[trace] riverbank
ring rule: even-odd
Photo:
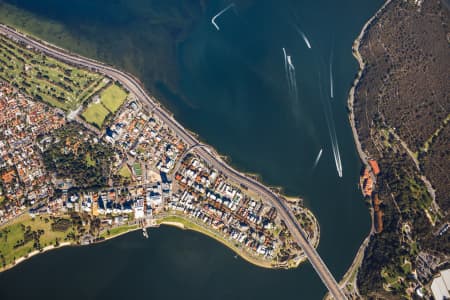
[[[109,240],[126,234],[132,232],[139,230],[142,228],[137,225],[124,225],[126,226],[118,227],[111,230],[117,230],[119,231],[115,234],[105,235],[100,235],[105,239],[101,241],[104,241]]]
[[[63,242],[57,246],[53,245],[50,245],[45,247],[41,250],[37,250],[33,251],[26,255],[19,258],[12,263],[0,268],[0,273],[8,270],[14,267],[39,254],[47,252],[53,250],[72,245],[75,243],[71,242]]]
[[[296,260],[281,264],[274,261],[263,259],[259,257],[250,254],[241,248],[230,242],[224,239],[218,234],[207,228],[198,224],[187,218],[181,215],[170,215],[160,219],[156,221],[158,225],[163,225],[172,226],[181,229],[186,230],[190,230],[198,232],[207,236],[215,240],[228,248],[234,252],[240,257],[246,261],[256,266],[268,269],[285,269],[294,268],[298,267],[301,263],[307,260],[306,256],[303,254]]]
[[[44,214],[37,216],[33,216],[27,213],[24,213],[4,225],[0,226],[0,261],[1,265],[0,272],[7,270],[30,257],[35,255],[43,251],[48,251],[63,245],[75,244],[73,240],[68,238],[68,234],[76,232],[76,227],[66,222],[70,216],[63,214],[57,216],[53,216],[48,214]]]
[[[360,299],[361,297],[357,284],[357,277],[358,271],[363,261],[364,257],[365,251],[369,243],[371,238],[371,233],[365,239],[358,250],[353,261],[351,265],[342,278],[339,282],[339,287],[348,295],[350,299]],[[324,299],[327,300],[331,300],[333,299],[328,292]]]
[[[205,235],[219,242],[234,252],[240,257],[246,261],[256,266],[268,269],[281,269],[295,268],[307,260],[306,256],[303,254],[298,259],[282,264],[251,255],[235,245],[225,240],[217,234],[203,226],[197,224],[185,217],[178,215],[170,215],[156,220],[156,226],[165,225],[175,227],[184,230],[191,230]],[[69,246],[86,246],[73,242],[63,242],[57,246],[53,245],[46,246],[41,250],[36,250],[18,258],[12,263],[7,264],[5,267],[0,268],[0,273],[8,270],[39,254]],[[89,245],[101,243],[135,231],[142,230],[142,228],[136,225],[133,226],[125,225],[113,229],[119,230],[117,234],[105,235],[101,235],[104,239],[93,243],[85,244]],[[125,230],[120,230],[122,228]]]
[[[369,27],[373,22],[377,20],[379,16],[389,4],[393,0],[387,0],[382,6],[364,25],[360,33],[352,45],[352,54],[357,61],[359,66],[359,69],[349,92],[347,103],[349,111],[349,120],[358,155],[365,168],[368,168],[371,177],[372,177],[374,186],[376,183],[376,177],[368,162],[369,157],[362,148],[360,140],[357,131],[355,121],[354,111],[355,91],[365,70],[366,65],[359,51],[361,43]],[[372,222],[371,230],[360,247],[351,265],[339,283],[339,286],[347,293],[355,296],[360,297],[356,281],[358,270],[361,265],[364,258],[365,249],[369,243],[370,239],[374,232],[374,210],[372,204],[370,207],[371,224]],[[324,299],[332,299],[328,293]]]
[[[352,130],[353,137],[354,139],[358,154],[362,162],[366,167],[370,167],[368,163],[368,158],[367,154],[363,151],[357,131],[355,123],[354,110],[354,104],[355,90],[357,87],[365,69],[365,63],[359,51],[360,46],[361,42],[365,35],[368,28],[378,17],[386,7],[392,0],[387,0],[379,10],[366,22],[357,38],[355,40],[352,46],[352,53],[354,57],[357,61],[359,66],[359,70],[350,90],[348,99],[347,103],[349,111],[349,119]]]

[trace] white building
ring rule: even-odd
[[[432,283],[431,285],[431,289],[435,300],[441,300],[450,299],[450,269],[445,270],[440,272],[440,276],[435,278]]]
[[[135,219],[139,219],[144,218],[144,200],[142,199],[137,199],[135,203],[134,210]]]

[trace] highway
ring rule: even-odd
[[[223,173],[235,182],[245,184],[249,189],[253,190],[275,207],[279,215],[283,220],[291,233],[293,238],[303,250],[311,264],[330,293],[336,300],[347,299],[339,287],[335,279],[313,246],[309,243],[303,230],[290,209],[281,198],[267,187],[255,180],[235,170],[226,164],[214,150],[207,146],[202,144],[188,131],[175,120],[172,115],[163,109],[156,100],[148,95],[138,80],[131,75],[97,61],[79,56],[75,54],[69,53],[65,50],[45,42],[36,40],[4,25],[0,24],[0,33],[29,45],[47,55],[72,65],[90,69],[106,75],[114,80],[118,81],[133,94],[150,110],[178,135],[187,144],[187,148],[191,148],[203,159],[214,168]]]

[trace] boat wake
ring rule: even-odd
[[[216,19],[221,15],[228,10],[233,7],[235,7],[235,3],[231,3],[214,16],[212,17],[211,22],[214,27],[219,31],[220,29],[216,22]]]
[[[334,120],[332,112],[330,103],[323,95],[320,72],[319,73],[319,83],[320,97],[322,101],[326,121],[331,142],[332,149],[333,155],[335,162],[336,167],[339,177],[343,178],[343,171],[338,142],[336,133]]]
[[[295,67],[292,62],[292,57],[289,55],[287,55],[285,48],[282,48],[284,57],[284,62],[286,78],[288,84],[288,88],[290,96],[297,102],[298,96],[297,82],[296,78]]]
[[[323,151],[323,149],[320,149],[319,153],[318,153],[313,166],[313,171],[316,168],[321,158]]]
[[[334,89],[333,72],[333,51],[331,51],[329,65],[329,71],[330,89],[330,96],[333,100],[334,96]]]
[[[294,26],[296,30],[300,35],[308,48],[311,49],[311,45],[307,37],[304,33],[298,26],[294,24]]]

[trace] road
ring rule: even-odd
[[[173,116],[163,109],[156,100],[147,94],[139,81],[131,75],[97,61],[79,56],[75,54],[69,53],[65,50],[42,41],[38,41],[33,38],[18,32],[4,25],[0,25],[0,33],[20,41],[50,56],[70,64],[90,69],[102,73],[119,82],[132,93],[150,110],[177,134],[180,138],[184,140],[188,148],[198,145],[202,145],[195,148],[196,153],[208,163],[234,181],[245,184],[248,188],[253,190],[276,208],[281,219],[283,219],[293,238],[303,250],[311,264],[335,300],[347,299],[339,287],[335,279],[313,246],[309,243],[303,230],[290,209],[280,197],[268,188],[259,182],[235,170],[226,164],[214,150],[200,143],[193,135],[179,124],[173,117]]]

